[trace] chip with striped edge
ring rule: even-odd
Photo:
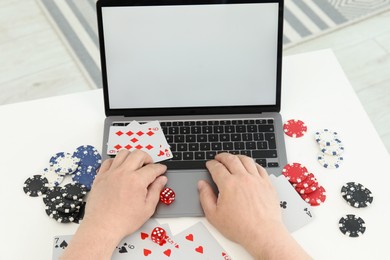
[[[295,119],[291,119],[286,122],[283,127],[284,133],[288,136],[295,138],[298,138],[304,136],[307,132],[307,127],[305,123],[303,121]]]
[[[307,168],[299,163],[290,163],[283,167],[282,174],[292,183],[300,183],[307,178],[308,174],[309,174]]]
[[[365,223],[363,219],[352,214],[348,214],[344,216],[339,220],[339,228],[342,233],[347,236],[352,237],[358,237],[365,233],[366,229]]]

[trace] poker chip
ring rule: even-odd
[[[67,199],[72,200],[78,200],[83,198],[87,193],[87,189],[85,185],[78,183],[70,183],[66,185],[65,185],[63,189],[62,190],[62,196]]]
[[[73,175],[72,180],[76,183],[78,183],[84,185],[88,192],[89,191],[90,191],[94,180],[96,175],[96,172],[92,171],[89,171],[90,168],[87,168],[79,167],[77,172]]]
[[[343,160],[343,158],[341,155],[337,155],[333,156],[320,152],[317,157],[319,163],[325,168],[339,168]]]
[[[299,163],[290,163],[292,164],[288,164],[283,168],[282,173],[291,183],[300,183],[307,178],[308,174],[309,174],[307,168],[302,165]]]
[[[294,188],[298,189],[305,188],[309,187],[310,186],[314,183],[317,182],[316,178],[313,173],[309,173],[309,175],[300,183],[293,183]]]
[[[81,220],[83,220],[85,212],[86,202],[82,202],[82,205],[81,203],[79,210],[78,208],[77,214],[74,218],[73,222],[77,224],[79,224]]]
[[[78,158],[69,153],[60,152],[53,156],[50,160],[50,162],[55,172],[60,175],[72,174],[76,171],[80,161],[80,158]]]
[[[56,173],[52,167],[48,167],[50,168],[44,168],[42,176],[44,176],[48,181],[48,186],[51,187],[59,186],[63,181],[64,180],[64,176]]]
[[[295,188],[296,190],[299,194],[307,194],[311,193],[315,191],[319,188],[319,186],[318,182],[316,182],[312,183],[310,186],[299,188]]]
[[[69,200],[65,198],[61,197],[60,199],[56,199],[53,203],[55,204],[56,208],[59,212],[66,213],[72,213],[78,210],[79,209],[82,202],[82,199],[78,200]]]
[[[358,237],[365,233],[365,229],[366,231],[365,223],[363,219],[352,214],[348,214],[344,216],[339,220],[339,228],[342,233],[347,236],[352,237]]]
[[[28,196],[35,197],[39,196],[43,194],[47,191],[49,184],[48,186],[48,182],[47,178],[46,178],[41,175],[34,175],[33,177],[29,177],[24,183],[23,188],[24,191]]]
[[[339,141],[334,144],[329,146],[326,146],[320,145],[320,150],[325,154],[334,156],[339,155],[341,155],[344,151],[344,146],[342,142],[340,141]]]
[[[340,141],[338,137],[338,133],[328,129],[324,129],[315,133],[315,139],[317,142],[319,144],[323,146],[331,146],[336,144]]]
[[[77,212],[74,212],[70,214],[65,213],[58,211],[55,203],[53,202],[49,202],[45,207],[45,211],[48,216],[54,219],[58,222],[63,223],[69,223],[75,220],[75,216],[77,216]]]
[[[372,204],[373,200],[373,197],[371,191],[367,188],[362,185],[362,184],[354,182],[347,182],[341,189],[341,194],[348,204],[353,207],[357,208],[361,208],[366,207]]]
[[[50,202],[54,202],[56,200],[61,198],[62,196],[62,188],[58,186],[53,187],[49,188],[43,196],[43,200],[45,204],[48,204]]]
[[[325,202],[326,198],[326,192],[323,186],[319,186],[314,192],[306,194],[301,194],[302,199],[303,199],[312,206],[317,206]]]
[[[97,149],[94,147],[90,145],[85,145],[83,146],[79,146],[73,154],[76,157],[80,159],[80,166],[82,166],[86,167],[90,166],[96,170],[100,167],[102,158]]]
[[[291,119],[286,122],[283,127],[284,133],[289,136],[294,138],[298,138],[304,136],[304,135],[307,131],[307,127],[303,121],[294,119]]]

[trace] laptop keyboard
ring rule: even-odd
[[[224,152],[246,155],[255,159],[255,161],[264,167],[279,167],[277,156],[274,127],[274,119],[246,119],[244,120],[219,120],[185,121],[159,121],[170,147],[174,158],[160,163],[167,165],[169,169],[198,169],[205,168],[205,161],[213,159],[216,154]]]

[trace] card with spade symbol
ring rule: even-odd
[[[66,235],[64,236],[58,236],[54,237],[53,246],[53,252],[52,259],[55,260],[59,260],[62,255],[64,251],[67,247],[72,237],[72,235]]]
[[[309,204],[305,202],[286,178],[282,175],[278,177],[271,175],[270,177],[271,181],[277,192],[279,197],[281,210],[282,210],[282,217],[283,221],[289,232],[293,232],[299,229],[309,223],[313,218],[312,208]]]

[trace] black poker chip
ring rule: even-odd
[[[82,204],[80,206],[79,210],[77,211],[77,215],[76,215],[74,220],[73,221],[74,223],[79,224],[84,217],[85,212],[86,202],[82,202]]]
[[[342,217],[339,222],[339,228],[342,233],[347,236],[352,237],[358,237],[365,233],[366,228],[365,223],[363,219],[352,214],[349,214]]]
[[[75,201],[83,198],[87,193],[88,192],[86,186],[82,184],[78,183],[69,183],[64,186],[62,196],[70,200],[75,200]]]
[[[43,200],[45,204],[50,203],[48,202],[53,202],[58,199],[62,198],[62,188],[58,186],[54,186],[56,187],[49,188],[43,196]]]
[[[23,188],[24,191],[28,196],[35,197],[43,195],[47,190],[49,185],[48,186],[48,182],[47,178],[46,178],[41,175],[34,175],[33,177],[29,177],[24,183]]]
[[[348,204],[356,208],[361,208],[369,206],[373,201],[373,197],[371,191],[367,188],[362,185],[362,184],[354,182],[347,182],[341,189],[341,194]]]
[[[69,214],[58,211],[55,203],[53,202],[49,202],[45,207],[46,214],[50,217],[54,219],[58,222],[63,223],[68,223],[73,222],[77,213],[75,212]]]
[[[61,199],[56,199],[54,202],[55,205],[57,210],[60,212],[67,213],[71,213],[75,212],[79,209],[82,202],[82,199],[76,200],[69,200],[63,197],[59,198]]]

